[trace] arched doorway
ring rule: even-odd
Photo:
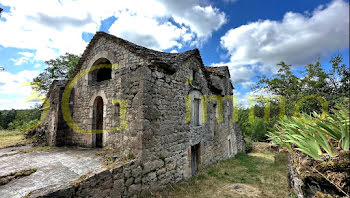
[[[93,117],[93,129],[98,130],[102,130],[103,128],[103,108],[104,106],[102,97],[98,96],[96,98],[94,102]],[[95,136],[95,142],[94,146],[98,148],[102,148],[103,146],[103,133],[96,133]]]

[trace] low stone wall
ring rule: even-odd
[[[288,174],[289,187],[296,194],[298,198],[325,197],[346,197],[345,193],[349,195],[350,193],[350,151],[341,151],[340,154],[332,158],[328,156],[323,156],[324,161],[317,161],[309,157],[304,154],[299,152],[289,155]],[[339,188],[338,188],[333,184],[337,184]]]
[[[27,197],[35,198],[40,197],[58,197],[62,198],[75,197],[96,197],[100,198],[107,197],[119,198],[126,197],[135,197],[150,190],[154,190],[163,187],[158,182],[168,174],[165,168],[163,172],[161,168],[157,171],[152,169],[154,167],[142,167],[139,160],[134,160],[111,169],[105,169],[90,175],[81,178],[75,181],[70,185],[61,185],[52,186],[34,191],[27,195]]]

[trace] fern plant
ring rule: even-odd
[[[299,117],[284,117],[277,125],[274,131],[268,133],[268,137],[272,139],[277,144],[288,149],[291,153],[295,149],[304,153],[317,160],[322,160],[321,156],[324,155],[334,156],[341,150],[349,150],[349,110],[348,106],[342,105],[332,110],[332,113],[327,113],[323,116],[314,112],[312,116],[304,113]]]

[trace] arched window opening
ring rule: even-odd
[[[94,70],[91,72],[90,73],[90,81],[93,82],[100,82],[104,81],[109,80],[112,78],[112,68],[110,67],[102,67],[102,68]],[[100,65],[111,66],[111,62],[107,59],[103,58],[101,58],[96,61],[95,62],[92,66],[98,66]]]
[[[96,81],[99,82],[111,79],[111,68],[102,68],[98,70],[97,71],[97,76]]]

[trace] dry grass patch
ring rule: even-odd
[[[4,130],[0,130],[0,149],[3,148],[15,146],[19,146],[24,145],[31,143],[31,141],[30,139],[26,139],[25,136],[24,132],[18,131],[12,131]]]
[[[36,172],[38,170],[36,169],[24,169],[26,170],[21,170],[11,173],[7,175],[3,176],[0,177],[0,186],[3,185],[5,185],[11,181],[15,179],[17,179],[28,176]]]
[[[27,153],[41,151],[49,151],[54,150],[55,147],[47,146],[37,146],[39,147],[34,147],[29,149],[21,150],[16,154],[21,153]]]
[[[85,181],[91,174],[92,176],[92,171],[89,171],[89,172],[81,176],[77,179],[70,182],[70,186],[74,187],[78,186],[81,182]]]
[[[202,170],[196,175],[187,181],[183,181],[175,185],[156,192],[150,192],[142,197],[158,197],[187,198],[210,198],[214,197],[218,198],[241,197],[254,197],[275,198],[288,197],[287,168],[287,164],[288,162],[286,156],[278,154],[277,158],[275,158],[276,153],[265,152],[258,154],[254,153],[248,155],[240,153],[234,158],[226,160]]]

